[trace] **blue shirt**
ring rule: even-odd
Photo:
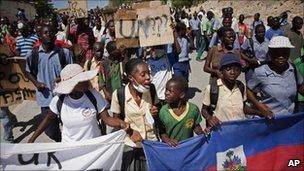
[[[289,68],[281,75],[270,69],[267,64],[259,67],[255,69],[252,79],[249,80],[247,86],[249,89],[257,93],[260,92],[261,96],[261,103],[267,105],[275,115],[290,114],[294,112],[295,103],[294,102],[296,97],[297,91],[297,85],[303,83],[303,78],[298,76],[298,83],[296,83],[295,77],[294,73],[297,72],[290,63]]]
[[[272,37],[277,36],[284,36],[284,31],[280,29],[275,30],[271,28],[267,30],[265,34],[265,37],[270,40],[271,40]]]
[[[37,102],[40,107],[48,107],[53,97],[52,91],[53,91],[55,84],[55,82],[54,82],[56,78],[60,77],[60,73],[62,69],[61,66],[60,62],[59,57],[60,48],[56,47],[55,48],[54,50],[49,53],[46,52],[41,45],[38,50],[39,54],[38,66],[37,81],[40,82],[45,83],[47,87],[43,92],[36,90],[36,98]],[[73,63],[72,53],[67,49],[64,49],[64,52],[67,64],[69,64]],[[32,55],[32,51],[31,51],[27,53],[26,58],[27,58],[26,69],[27,72],[30,72],[29,64],[28,62],[32,63],[31,62]]]
[[[264,61],[267,59],[268,47],[269,41],[266,37],[262,43],[260,43],[258,42],[255,36],[254,35],[252,39],[253,41],[253,47],[255,54],[256,59],[261,60],[259,61]],[[252,47],[251,47],[249,39],[246,39],[246,40],[242,46],[240,47],[244,50],[248,50],[252,51]]]
[[[177,40],[181,48],[181,51],[179,55],[178,56],[178,62],[190,61],[189,60],[189,50],[190,52],[189,44],[188,40],[185,38],[179,38],[178,36]]]
[[[17,48],[20,52],[20,56],[25,57],[28,52],[32,50],[34,44],[38,39],[38,37],[34,35],[31,35],[26,38],[25,38],[22,36],[18,36],[16,39],[16,50]]]

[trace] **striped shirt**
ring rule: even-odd
[[[20,56],[25,57],[28,52],[31,51],[34,44],[38,39],[39,38],[35,35],[31,35],[26,38],[25,38],[22,36],[18,36],[16,39],[16,46],[17,50],[21,51],[20,52]]]

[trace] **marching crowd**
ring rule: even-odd
[[[244,14],[240,14],[237,20],[232,7],[222,8],[222,16],[215,16],[213,11],[195,11],[176,9],[171,9],[171,16],[174,40],[172,44],[147,47],[129,48],[116,46],[114,20],[104,22],[100,11],[89,11],[89,18],[77,18],[54,12],[46,19],[36,18],[30,21],[21,14],[18,21],[10,22],[5,16],[1,20],[1,46],[5,46],[9,51],[10,56],[20,56],[26,58],[26,75],[37,89],[36,94],[37,103],[41,110],[39,125],[28,142],[33,143],[38,136],[43,132],[56,142],[67,142],[82,141],[104,135],[107,131],[105,125],[114,126],[114,130],[123,129],[127,132],[123,157],[122,170],[146,170],[146,161],[141,141],[146,139],[164,142],[171,146],[178,146],[179,142],[194,136],[194,134],[206,134],[223,122],[257,117],[263,117],[270,119],[280,115],[289,115],[304,110],[304,41],[302,32],[303,18],[297,16],[289,20],[287,11],[278,16],[267,16],[267,22],[261,21],[259,13],[254,14],[254,20],[248,26],[244,21]],[[203,71],[210,74],[209,85],[205,88],[201,107],[188,101],[187,95],[191,60],[190,54],[195,52],[197,61],[205,60]],[[12,126],[8,118],[9,112],[8,107],[1,107],[1,121],[4,127],[4,137],[6,142],[13,142]],[[242,72],[245,73],[245,84],[237,80]],[[200,124],[202,119],[206,119],[206,128],[202,129]],[[1,89],[2,94],[7,90]]]

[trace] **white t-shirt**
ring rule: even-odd
[[[147,60],[147,62],[149,66],[151,74],[151,81],[155,86],[157,93],[158,99],[163,100],[165,100],[165,89],[167,81],[171,78],[171,75],[169,63],[166,56],[161,58],[154,59],[150,58]]]
[[[96,114],[97,114],[94,106],[87,96],[84,94],[81,98],[77,99],[72,99],[68,94],[64,99],[61,110],[60,116],[63,124],[62,133],[62,142],[71,142],[87,140],[96,137],[101,136],[101,132],[97,122]],[[97,102],[97,106],[98,114],[105,110],[106,106],[108,105],[106,101],[95,89],[91,89],[92,94],[95,96]],[[60,96],[54,96],[50,104],[50,110],[56,114],[59,115],[57,107],[57,102]]]

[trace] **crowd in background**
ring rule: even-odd
[[[278,16],[267,16],[267,21],[262,21],[259,13],[254,14],[254,19],[249,23],[244,23],[244,14],[235,14],[232,7],[222,8],[222,16],[215,16],[213,11],[204,11],[202,7],[199,11],[171,8],[171,17],[174,40],[172,44],[147,47],[129,48],[116,46],[114,20],[105,21],[101,9],[90,10],[88,18],[78,18],[55,12],[51,13],[48,18],[27,19],[21,9],[17,15],[18,21],[9,21],[7,17],[1,18],[0,44],[9,51],[2,57],[19,56],[26,58],[26,75],[33,83],[37,89],[36,100],[41,109],[40,125],[28,142],[33,142],[44,131],[55,142],[68,142],[85,140],[106,134],[105,124],[120,129],[125,129],[128,134],[123,159],[123,170],[144,170],[146,166],[144,153],[141,144],[142,139],[162,141],[172,146],[177,146],[179,141],[192,137],[194,133],[199,134],[207,134],[222,122],[259,117],[270,119],[280,115],[289,115],[304,110],[304,42],[302,32],[303,18],[299,16],[289,19],[287,11]],[[195,59],[199,62],[205,60],[203,71],[210,74],[210,81],[204,91],[202,106],[198,106],[188,101],[187,95],[190,70],[191,53],[197,54]],[[1,121],[4,127],[4,141],[13,142],[12,126],[8,118],[9,112],[8,107],[1,107]],[[245,75],[245,83],[236,80],[243,71]],[[200,126],[202,119],[206,120],[206,129]],[[59,124],[63,126],[61,131]]]

